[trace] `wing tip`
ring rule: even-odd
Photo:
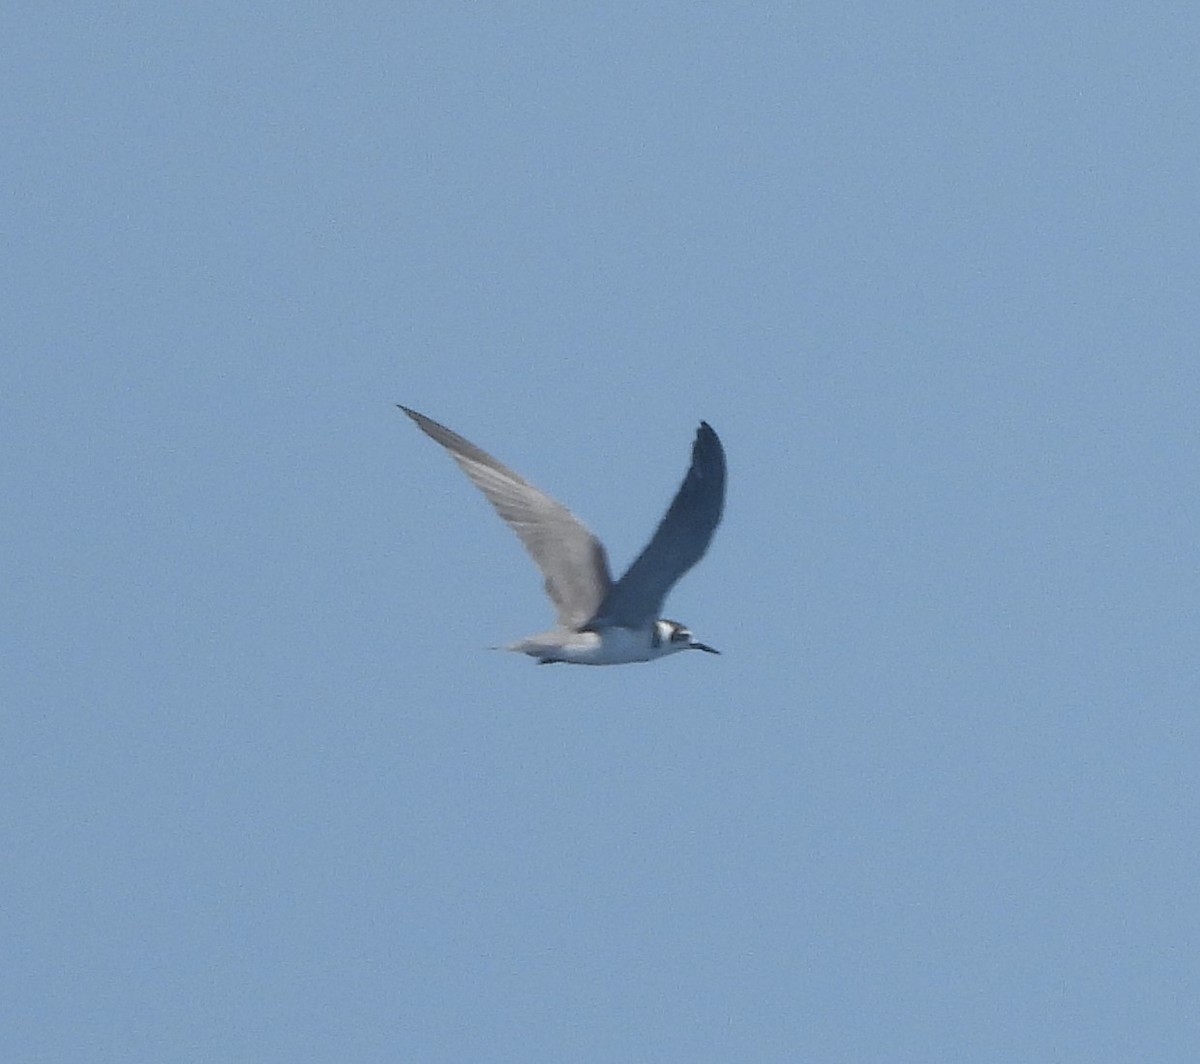
[[[724,449],[718,434],[707,421],[702,420],[695,439],[693,449],[693,461],[702,460],[706,458],[715,458],[717,462],[723,466],[724,462]]]

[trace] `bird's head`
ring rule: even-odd
[[[652,638],[652,647],[658,657],[684,650],[699,650],[714,654],[720,654],[715,648],[695,640],[690,630],[680,623],[672,620],[662,619],[655,622]]]

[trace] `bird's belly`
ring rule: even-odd
[[[648,661],[652,659],[650,629],[644,630],[612,627],[602,629],[598,632],[589,631],[576,633],[567,645],[556,648],[549,660],[592,665],[606,665]]]

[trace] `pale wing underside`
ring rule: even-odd
[[[726,467],[724,451],[717,434],[706,422],[702,422],[693,445],[691,466],[673,501],[648,545],[604,598],[593,622],[599,625],[609,624],[630,627],[638,627],[659,617],[666,596],[675,583],[703,557],[722,516],[725,491]]]
[[[472,443],[435,421],[404,406],[400,407],[425,433],[445,448],[505,521],[515,531],[545,577],[545,588],[556,608],[559,624],[576,630],[592,618],[612,585],[603,545],[570,511]]]

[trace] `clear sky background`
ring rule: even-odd
[[[2,16],[3,228],[0,396],[3,489],[0,732],[0,1058],[14,1062],[912,1061],[1194,1062],[1200,1049],[1200,730],[1197,677],[1200,498],[1200,16],[1194,3],[488,4],[16,4]],[[542,629],[551,618],[535,568],[465,477],[393,407],[400,401],[447,423],[564,501],[605,540],[618,572],[643,545],[682,477],[700,418],[721,433],[731,469],[726,517],[707,558],[675,591],[666,611],[724,652],[609,669],[547,668],[485,648]]]

